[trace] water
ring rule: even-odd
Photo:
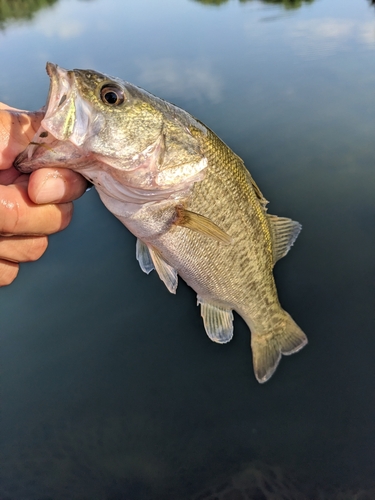
[[[248,328],[237,315],[234,338],[227,346],[214,345],[205,335],[193,291],[181,282],[176,296],[170,295],[154,273],[143,275],[135,259],[135,238],[103,207],[93,189],[75,203],[75,217],[67,230],[51,237],[47,253],[36,263],[22,265],[18,279],[9,287],[1,289],[1,403],[0,500],[91,499],[187,499],[216,481],[229,478],[254,460],[295,473],[305,488],[320,489],[332,499],[336,488],[353,491],[375,488],[375,364],[374,195],[375,177],[374,160],[375,8],[364,0],[322,0],[288,3],[250,1],[136,0],[58,0],[27,16],[4,19],[7,2],[1,3],[0,57],[1,61],[0,100],[23,109],[37,109],[45,103],[49,82],[44,70],[47,59],[67,68],[91,68],[126,79],[184,108],[202,120],[241,156],[268,200],[270,212],[300,220],[304,228],[289,256],[276,265],[275,273],[281,302],[309,336],[310,345],[297,355],[283,359],[273,379],[260,387],[253,377]]]

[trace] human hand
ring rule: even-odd
[[[70,222],[73,211],[72,201],[83,194],[87,186],[87,181],[80,175],[68,169],[44,168],[36,171],[28,175],[19,173],[12,165],[17,155],[24,150],[33,137],[38,128],[43,117],[43,112],[29,112],[17,110],[0,103],[0,286],[9,285],[16,277],[19,270],[19,263],[37,260],[46,250],[48,243],[47,235],[57,232],[65,228]]]

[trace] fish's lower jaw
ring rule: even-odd
[[[295,353],[302,349],[308,342],[307,337],[290,316],[287,312],[282,311],[284,317],[282,322],[270,331],[266,332],[253,326],[251,333],[251,344],[253,359],[254,374],[259,383],[264,383],[270,379],[275,371],[281,359],[281,355],[290,355]]]
[[[26,174],[33,172],[34,168],[34,162],[30,163],[28,162],[27,153],[24,151],[18,155],[13,163],[13,165],[18,172]]]

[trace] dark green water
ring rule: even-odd
[[[375,167],[374,163],[375,97],[375,8],[365,0],[321,0],[297,2],[158,0],[62,0],[51,2],[29,2],[33,15],[10,10],[11,2],[1,2],[0,59],[1,63],[0,100],[17,107],[34,110],[45,103],[49,82],[44,70],[47,59],[67,68],[90,68],[123,78],[183,107],[208,125],[241,156],[270,203],[269,212],[299,220],[304,228],[290,254],[275,267],[280,300],[308,335],[310,344],[299,354],[283,359],[272,381],[260,387],[253,377],[248,328],[238,316],[235,320],[235,338],[225,347],[211,343],[205,334],[193,291],[180,282],[177,295],[172,297],[155,274],[143,275],[135,259],[135,238],[103,207],[93,189],[75,203],[75,218],[67,230],[51,237],[47,254],[37,263],[22,265],[18,279],[11,286],[0,290],[1,434],[0,463],[0,500],[90,499],[97,500],[187,499],[218,477],[229,477],[246,463],[257,460],[291,470],[310,487],[375,488]]]

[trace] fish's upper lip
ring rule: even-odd
[[[48,76],[52,78],[52,76],[56,74],[58,66],[56,64],[49,62],[47,62],[46,65],[46,69]]]
[[[50,86],[49,93],[46,105],[46,112],[41,124],[46,130],[58,139],[62,140],[66,139],[65,135],[63,126],[62,126],[65,119],[64,114],[63,103],[69,100],[75,87],[75,81],[74,72],[64,69],[53,63],[47,62],[46,71],[50,78]]]
[[[50,78],[50,87],[48,99],[47,104],[46,116],[54,113],[59,106],[62,98],[65,94],[66,97],[70,92],[74,84],[74,72],[65,69],[53,63],[47,62],[46,67],[47,74]],[[52,96],[55,99],[52,103]]]

